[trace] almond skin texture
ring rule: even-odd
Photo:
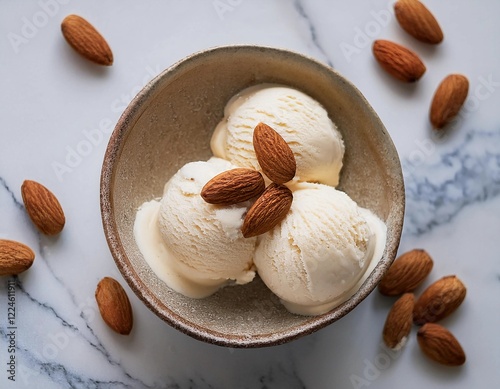
[[[434,361],[447,366],[459,366],[465,364],[466,358],[463,348],[453,334],[445,328],[437,324],[431,323],[427,323],[418,330],[417,335],[417,339],[420,347],[424,354]]]
[[[405,345],[412,327],[413,317],[413,311],[415,300],[413,293],[406,293],[395,302],[388,315],[383,330],[383,339],[386,346],[397,351]]]
[[[380,282],[378,287],[381,294],[389,296],[396,296],[407,292],[411,292],[419,286],[429,274],[433,267],[433,261],[427,252],[421,249],[415,249],[403,254],[395,260],[384,277]]]
[[[244,220],[242,231],[244,237],[247,238],[262,234],[270,230],[282,221],[287,214],[291,206],[293,198],[292,192],[286,186],[272,183],[266,189],[249,210]]]
[[[34,262],[35,256],[34,252],[27,246],[19,242],[10,240],[0,240],[0,276],[9,275],[16,275],[30,268]]]
[[[284,139],[273,129],[269,126],[263,123],[259,123],[254,129],[253,138],[253,143],[257,159],[261,167],[264,174],[272,181],[278,184],[282,184],[288,182],[295,176],[296,170],[296,161],[292,151]]]
[[[261,173],[252,169],[244,168],[237,168],[220,173],[205,184],[201,192],[202,198],[207,202],[213,204],[223,204],[230,205],[235,204],[249,200],[262,194],[265,189],[265,183]]]
[[[108,44],[101,34],[85,19],[77,15],[68,15],[63,21],[61,25],[62,34],[70,46],[81,55],[91,61],[100,65],[111,66],[113,63],[113,54]]]
[[[458,74],[451,74],[444,79],[437,88],[432,101],[430,109],[430,121],[435,129],[441,129],[455,118],[463,105],[467,97],[469,89],[469,81],[465,76]]]
[[[418,0],[399,0],[394,4],[395,15],[400,25],[405,31],[416,39],[422,42],[432,44],[439,44],[443,39],[443,32],[437,21],[431,12]]]
[[[65,224],[65,216],[62,208],[59,202],[53,193],[44,186],[34,181],[26,180],[22,183],[21,192],[24,204],[27,212],[30,218],[35,225],[43,234],[50,235],[55,235],[61,232]]]
[[[399,80],[406,82],[414,82],[420,79],[427,69],[417,54],[403,46],[387,40],[376,40],[373,45],[373,53],[380,66],[387,72]]]
[[[100,313],[103,319],[108,326],[116,332],[123,335],[128,335],[131,331],[133,324],[133,318],[132,309],[129,300],[125,291],[118,281],[110,277],[105,277],[98,283],[95,296]]]
[[[465,298],[466,294],[466,287],[455,275],[444,277],[429,286],[423,293],[417,301],[414,308],[413,320],[416,325],[421,325],[430,322],[436,322],[446,317],[456,310],[461,304]]]

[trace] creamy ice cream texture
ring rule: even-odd
[[[355,293],[382,256],[385,244],[385,225],[371,212],[358,206],[348,195],[333,188],[338,183],[344,151],[342,137],[322,106],[308,96],[294,89],[266,84],[245,89],[227,103],[223,119],[214,132],[210,145],[215,156],[206,162],[192,162],[181,168],[166,184],[162,199],[145,203],[138,211],[134,227],[136,241],[142,254],[155,273],[171,288],[189,297],[200,298],[209,296],[225,285],[248,283],[255,277],[255,265],[260,276],[272,292],[277,295],[288,310],[296,314],[315,315],[324,313],[346,300]],[[203,185],[220,172],[237,167],[249,167],[260,170],[253,147],[253,130],[260,121],[274,128],[288,143],[296,158],[297,170],[295,179],[286,185],[292,190],[294,197],[291,208],[284,220],[272,230],[256,238],[242,238],[241,227],[250,202],[229,206],[207,204],[200,195]]]
[[[372,262],[373,257],[380,259],[385,245],[385,225],[369,211],[360,207],[346,194],[330,186],[311,183],[297,183],[293,188],[294,197],[291,208],[287,216],[278,227],[263,235],[259,241],[254,260],[260,276],[267,286],[279,297],[288,310],[294,313],[309,315],[321,314],[328,311],[351,296],[355,287]]]
[[[247,88],[230,100],[226,106],[223,119],[216,128],[211,140],[212,151],[215,156],[225,159],[238,166],[253,168],[260,171],[260,167],[256,158],[252,141],[254,128],[260,122],[266,123],[282,136],[294,153],[297,165],[296,178],[302,181],[317,182],[334,186],[338,184],[344,151],[344,145],[341,135],[323,107],[316,101],[302,92],[291,88],[269,84],[264,84]]]
[[[243,284],[251,281],[255,275],[253,260],[256,238],[244,238],[241,232],[241,227],[248,204],[242,203],[230,207],[210,204],[206,203],[199,194],[206,183],[217,174],[236,167],[229,162],[215,157],[206,162],[194,162],[186,164],[166,183],[162,199],[149,202],[143,205],[139,211],[134,226],[134,234],[140,250],[154,271],[173,289],[189,297],[199,298],[208,296],[229,283]]]

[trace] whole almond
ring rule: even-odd
[[[59,202],[53,193],[40,183],[30,180],[25,180],[22,185],[21,192],[24,204],[27,212],[30,218],[37,228],[43,233],[47,235],[54,235],[60,233],[65,224],[65,216],[62,208]]]
[[[231,205],[246,201],[262,194],[265,189],[265,183],[261,173],[255,170],[246,168],[236,168],[218,174],[205,184],[201,192],[202,198],[207,202],[213,204],[224,204]]]
[[[7,240],[0,239],[0,276],[9,275],[16,275],[30,268],[34,262],[35,256],[34,252],[27,246],[17,241]]]
[[[430,322],[436,322],[446,317],[457,309],[463,301],[466,295],[466,287],[456,276],[452,275],[444,277],[430,285],[423,293],[417,301],[414,308],[413,318],[414,324],[421,325]]]
[[[419,286],[429,274],[433,267],[433,260],[425,250],[419,249],[414,249],[399,256],[393,263],[378,285],[379,290],[383,295],[392,296],[396,296],[407,292],[411,292]]]
[[[105,277],[98,283],[95,296],[100,313],[103,319],[108,326],[116,332],[123,335],[128,335],[131,331],[133,324],[133,316],[130,302],[125,291],[118,281],[110,277]]]
[[[469,81],[465,76],[458,74],[450,74],[441,82],[435,92],[430,108],[430,120],[434,128],[440,129],[450,122],[459,112],[467,97],[469,88]]]
[[[401,27],[409,34],[418,40],[425,43],[436,44],[440,43],[443,39],[443,32],[437,21],[431,12],[418,0],[399,0],[394,4],[395,15]]]
[[[296,162],[294,154],[284,139],[271,127],[263,123],[259,123],[254,129],[253,138],[253,143],[257,159],[261,167],[264,174],[272,181],[278,184],[282,184],[288,182],[295,176],[296,170]]]
[[[272,183],[266,189],[249,210],[245,217],[242,229],[243,236],[247,238],[262,234],[270,230],[282,221],[287,214],[291,206],[293,198],[292,192],[286,186]]]
[[[373,53],[376,59],[383,69],[396,78],[405,82],[414,82],[420,79],[427,69],[417,54],[403,46],[387,40],[376,40],[373,45]]]
[[[62,34],[70,46],[76,51],[84,57],[93,62],[102,65],[109,66],[113,64],[113,54],[108,44],[101,34],[85,19],[77,15],[68,15],[62,22],[61,26]]]
[[[385,344],[391,349],[398,350],[402,348],[406,343],[412,326],[413,318],[413,311],[415,299],[414,295],[411,293],[406,293],[398,299],[391,308],[386,320],[383,331],[383,339]]]
[[[431,323],[427,323],[420,328],[417,333],[417,339],[420,347],[424,354],[434,361],[447,366],[459,366],[465,364],[466,358],[463,348],[453,334],[445,328],[437,324]]]

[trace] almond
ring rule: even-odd
[[[388,315],[383,330],[383,339],[385,344],[390,348],[395,350],[399,350],[405,345],[412,326],[415,297],[412,293],[406,293],[395,302]]]
[[[236,168],[221,173],[214,177],[206,183],[201,192],[201,195],[206,202],[213,204],[225,204],[230,205],[235,204],[249,200],[262,194],[265,189],[265,183],[261,173],[255,170],[246,168]]]
[[[130,302],[125,291],[118,281],[110,277],[105,277],[98,283],[95,296],[100,313],[103,319],[108,326],[116,332],[123,335],[128,335],[131,331],[133,324],[133,316]]]
[[[272,181],[278,184],[282,184],[288,182],[295,176],[296,170],[296,161],[292,151],[284,139],[271,127],[263,123],[259,123],[254,129],[253,138],[253,143],[257,159],[261,167],[264,174]]]
[[[431,12],[418,0],[399,0],[394,4],[395,15],[401,27],[409,34],[418,40],[425,43],[436,44],[440,43],[443,39],[443,33],[437,21]]]
[[[47,235],[54,235],[60,233],[65,224],[65,217],[61,206],[55,195],[44,186],[37,182],[29,180],[25,180],[22,185],[21,190],[23,201],[27,212],[32,221],[41,232]]]
[[[373,53],[376,59],[383,69],[396,78],[405,82],[414,82],[420,79],[427,69],[417,54],[403,46],[387,40],[376,40],[373,45]]]
[[[450,122],[459,112],[467,97],[469,88],[469,81],[465,76],[458,74],[450,74],[441,82],[435,92],[430,108],[430,120],[435,129],[440,129]]]
[[[433,261],[427,252],[421,249],[414,249],[399,256],[390,267],[388,271],[379,284],[379,290],[383,295],[394,296],[413,291],[423,282],[433,268]]]
[[[438,321],[446,317],[457,309],[463,301],[466,295],[466,287],[456,276],[452,275],[444,277],[430,285],[423,293],[417,301],[414,308],[413,318],[414,324],[421,325],[425,323]]]
[[[27,246],[17,241],[7,240],[0,239],[0,276],[9,275],[16,275],[30,268],[34,262],[35,256],[34,252]]]
[[[266,189],[249,210],[245,217],[242,229],[243,236],[247,238],[262,234],[270,230],[282,221],[287,214],[291,206],[293,198],[292,192],[286,186],[272,183]]]
[[[113,64],[113,54],[108,44],[101,34],[85,19],[77,15],[68,15],[63,21],[61,25],[62,34],[70,46],[76,51],[84,57],[93,62],[102,65],[109,66]]]
[[[435,361],[441,364],[449,366],[459,366],[464,364],[466,360],[466,356],[462,347],[458,341],[450,331],[440,325],[432,323],[427,323],[421,327],[417,333],[417,339],[420,347],[426,356]]]

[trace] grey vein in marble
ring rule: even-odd
[[[40,255],[38,260],[42,260],[46,265],[51,275],[58,283],[64,290],[64,291],[69,297],[75,309],[78,307],[78,303],[76,297],[73,292],[64,282],[61,278],[56,275],[53,269],[50,264],[50,262],[45,259],[45,250],[44,246],[41,241],[41,235],[39,238],[39,251]],[[90,325],[84,316],[83,311],[78,315],[83,321],[87,329],[94,338],[96,342],[92,342],[90,339],[86,339],[90,346],[101,352],[108,360],[112,364],[117,364],[110,360],[111,357],[109,353],[107,353],[104,346],[100,341]],[[39,305],[46,305],[34,300],[26,291],[21,289],[26,294],[28,298]],[[81,330],[74,326],[71,326],[71,328],[80,333],[81,336],[84,337],[83,333],[81,333]],[[46,306],[53,310],[57,318],[61,320],[64,326],[64,319],[60,318],[57,314],[53,308]]]
[[[259,383],[261,384],[261,389],[269,389],[277,387],[277,386],[289,389],[306,389],[306,385],[300,378],[297,374],[294,366],[292,366],[291,372],[286,372],[281,365],[277,367],[278,369],[271,367],[266,375],[262,375],[259,379]]]
[[[326,62],[329,66],[333,67],[333,63],[329,58],[319,41],[317,34],[316,29],[311,19],[305,10],[301,0],[294,0],[294,7],[298,13],[302,18],[305,22],[309,30],[312,43],[316,49],[318,49],[320,53],[324,56]]]
[[[64,387],[86,388],[114,388],[116,387],[137,388],[139,384],[141,388],[153,388],[140,380],[129,374],[120,363],[112,360],[111,355],[104,347],[86,321],[84,322],[98,342],[96,344],[86,338],[76,326],[68,322],[58,314],[54,308],[45,303],[39,301],[33,297],[24,289],[20,280],[16,276],[16,294],[19,296],[25,296],[31,303],[35,304],[46,312],[53,316],[60,322],[62,326],[68,328],[78,336],[84,339],[91,348],[99,352],[111,366],[117,367],[124,377],[130,381],[129,385],[123,382],[113,381],[101,381],[93,379],[89,377],[85,378],[74,372],[70,372],[64,365],[54,362],[43,361],[40,356],[37,356],[27,348],[23,348],[18,345],[16,347],[17,351],[21,351],[30,363],[32,369],[40,373],[44,373],[50,377],[54,382],[62,383]],[[0,326],[0,338],[7,339],[7,333]]]
[[[71,324],[64,319],[56,312],[54,308],[45,303],[40,302],[29,294],[23,287],[21,282],[17,277],[16,286],[16,294],[20,292],[27,297],[29,301],[35,304],[39,307],[48,312],[54,316],[60,321],[63,326],[69,328],[74,331],[78,331],[77,327]]]
[[[495,131],[469,131],[459,146],[440,155],[438,162],[428,163],[424,162],[417,165],[408,159],[403,160],[403,169],[405,177],[406,193],[406,204],[405,231],[413,235],[419,235],[430,231],[433,227],[447,223],[466,206],[474,203],[483,202],[500,194],[500,130]]]
[[[124,375],[132,381],[128,383],[117,380],[99,380],[70,371],[67,367],[62,364],[55,362],[47,362],[43,360],[28,349],[17,346],[15,351],[22,356],[22,362],[30,364],[29,369],[35,372],[27,378],[36,381],[40,379],[40,375],[49,377],[52,382],[59,384],[61,388],[80,388],[84,389],[93,388],[129,388],[133,389],[138,388],[150,389],[155,387],[144,384],[145,383],[126,374]],[[6,337],[6,333],[0,327],[0,337]]]
[[[0,177],[0,186],[4,188],[9,194],[17,208],[22,209],[24,208],[23,204],[19,202],[16,198],[14,193],[9,187],[6,182],[4,178]]]

